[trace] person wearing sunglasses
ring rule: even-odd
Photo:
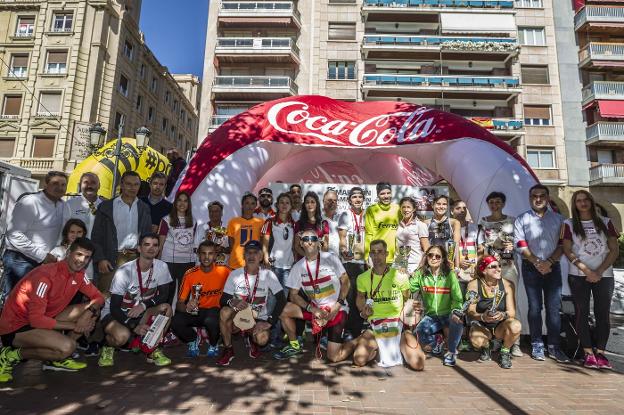
[[[289,300],[280,317],[282,325],[288,336],[289,342],[283,349],[274,354],[275,358],[279,360],[302,354],[303,350],[297,339],[296,326],[296,320],[304,320],[311,321],[313,334],[320,334],[325,328],[328,332],[327,357],[332,363],[344,360],[352,353],[354,346],[354,341],[343,343],[343,331],[347,320],[348,306],[346,300],[349,289],[349,279],[345,270],[337,255],[327,252],[321,252],[319,244],[319,238],[314,230],[307,230],[302,232],[300,242],[304,255],[291,269],[285,284],[289,291]],[[301,296],[300,289],[305,295]]]
[[[485,256],[480,261],[477,267],[477,278],[469,283],[467,290],[477,292],[479,301],[470,305],[466,313],[471,323],[470,340],[474,348],[481,351],[479,362],[491,361],[491,352],[490,341],[495,338],[503,343],[500,351],[499,364],[501,368],[508,369],[512,368],[512,361],[511,348],[520,336],[521,332],[521,322],[516,319],[515,294],[514,283],[502,278],[500,261],[494,256]]]
[[[420,342],[425,352],[430,352],[435,355],[442,355],[444,348],[444,336],[439,332],[444,332],[447,337],[448,352],[444,357],[443,364],[449,366],[454,366],[456,362],[457,349],[463,330],[463,322],[461,318],[454,314],[452,310],[461,310],[463,299],[459,282],[448,260],[447,252],[443,246],[433,245],[428,248],[420,266],[409,280],[411,293],[421,293],[425,315],[417,325],[416,330]]]
[[[321,244],[321,249],[327,252],[329,245],[329,234],[330,230],[328,222],[322,218],[321,204],[318,195],[311,191],[306,193],[303,202],[303,208],[301,212],[299,220],[295,223],[295,237],[293,247],[296,259],[298,259],[304,256],[304,251],[300,242],[300,238],[301,232],[308,230],[313,230],[319,239]]]
[[[257,208],[254,211],[254,216],[258,217],[264,220],[270,219],[275,216],[276,212],[272,209],[273,199],[273,191],[269,188],[262,188],[258,194],[259,199]]]
[[[369,256],[370,243],[374,240],[381,239],[386,242],[388,249],[387,263],[391,264],[394,260],[396,244],[396,235],[399,224],[400,209],[398,204],[392,202],[392,191],[390,183],[386,182],[381,182],[376,185],[376,190],[378,199],[378,203],[371,205],[366,209],[365,218],[365,251],[364,256],[367,260]]]

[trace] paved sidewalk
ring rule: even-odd
[[[531,414],[621,414],[624,407],[624,359],[612,355],[617,371],[588,370],[574,364],[558,365],[554,361],[538,362],[526,357],[514,359],[514,369],[501,370],[496,363],[477,363],[477,353],[463,353],[455,369],[444,367],[439,359],[429,358],[424,372],[416,373],[400,366],[387,370],[376,367],[354,368],[348,363],[330,365],[314,360],[311,351],[294,361],[275,361],[265,354],[254,362],[237,343],[237,355],[229,368],[215,367],[214,360],[203,356],[197,359],[185,359],[183,346],[165,350],[175,363],[166,369],[147,364],[142,356],[129,353],[116,352],[115,368],[99,369],[94,358],[88,358],[89,367],[80,373],[41,372],[39,362],[28,362],[15,369],[16,380],[11,384],[0,386],[0,413],[21,414],[88,414],[220,414],[251,413],[258,414],[281,413],[332,414],[456,414],[475,410],[482,414],[498,413]]]

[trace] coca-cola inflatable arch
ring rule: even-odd
[[[499,190],[507,194],[507,213],[515,215],[528,208],[528,189],[537,182],[534,174],[522,158],[509,146],[483,128],[460,116],[422,106],[398,102],[344,102],[321,96],[296,96],[263,103],[230,119],[205,139],[177,183],[177,189],[192,193],[193,215],[202,223],[207,220],[207,203],[219,199],[224,205],[224,220],[240,215],[240,199],[243,192],[257,190],[271,182],[298,183],[312,168],[334,162],[347,162],[356,167],[359,179],[366,183],[385,181],[397,184],[429,184],[414,182],[413,169],[432,173],[431,178],[445,178],[466,203],[472,215],[477,218],[487,213],[485,198],[490,191]]]

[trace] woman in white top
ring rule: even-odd
[[[570,263],[568,281],[574,299],[576,311],[576,328],[581,346],[585,352],[584,366],[589,368],[604,369],[613,369],[604,354],[610,333],[610,306],[614,290],[614,275],[612,266],[619,254],[618,235],[612,221],[608,218],[598,215],[595,203],[590,193],[584,190],[580,190],[573,193],[571,202],[572,218],[565,220],[563,227],[563,250]],[[590,300],[593,296],[593,309],[595,324],[592,337],[590,332],[589,323]]]
[[[181,284],[182,278],[186,272],[196,264],[195,239],[197,224],[193,218],[192,213],[192,208],[190,196],[185,192],[178,192],[175,197],[172,208],[168,216],[165,216],[161,221],[159,229],[159,236],[161,249],[160,260],[166,262],[173,280],[170,286],[168,299],[168,303],[171,303],[176,295],[177,289]]]
[[[290,193],[281,193],[277,198],[276,204],[277,212],[275,216],[266,220],[262,228],[261,234],[261,238],[264,260],[263,258],[264,267],[271,267],[276,276],[283,287],[290,270],[294,262],[294,256],[292,247],[294,239],[294,222],[291,216],[292,204]]]
[[[87,229],[85,224],[82,220],[73,218],[67,221],[64,226],[61,233],[61,244],[53,249],[50,253],[60,261],[65,259],[70,245],[79,237],[84,237],[87,233]]]
[[[417,218],[416,211],[417,203],[412,197],[403,197],[399,203],[401,213],[401,217],[396,235],[396,243],[397,249],[395,253],[395,267],[400,269],[406,266],[408,274],[412,274],[420,264],[423,253],[429,248],[428,229],[426,224]]]

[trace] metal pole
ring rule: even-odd
[[[124,124],[123,118],[119,126],[118,133],[118,137],[116,143],[114,157],[115,155],[115,163],[114,172],[113,187],[111,191],[111,199],[115,197],[118,181],[118,173],[119,157],[121,156],[122,140],[122,135]]]

